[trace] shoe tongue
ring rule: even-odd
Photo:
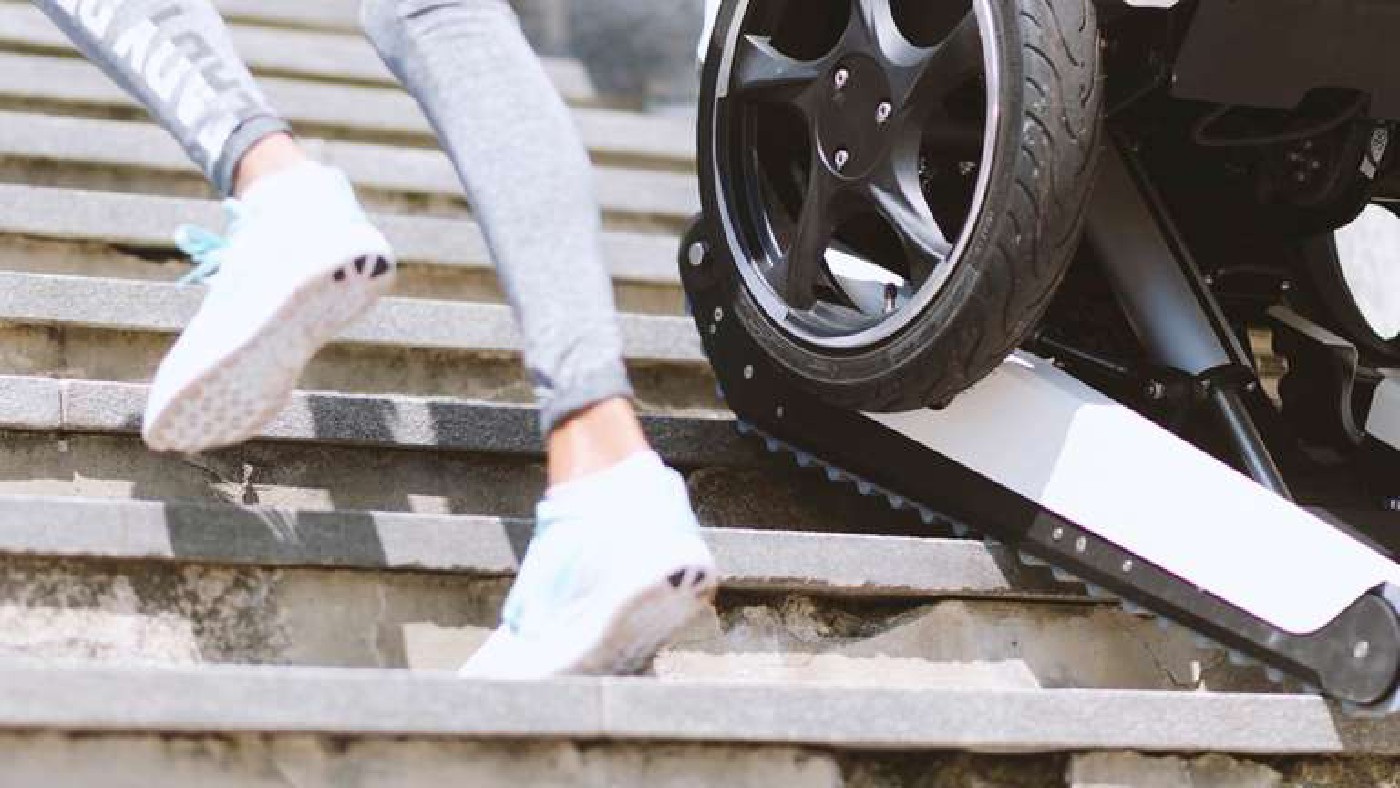
[[[588,528],[605,528],[624,532],[640,523],[633,522],[640,514],[649,518],[670,516],[674,508],[690,506],[684,483],[654,452],[646,451],[637,454],[603,471],[551,488],[538,506],[537,523],[541,531],[576,522]]]
[[[353,191],[339,171],[316,162],[308,160],[264,176],[244,192],[238,201],[249,211],[263,214],[288,212],[296,214],[347,206],[337,206],[332,203],[344,203],[353,208],[355,204]]]

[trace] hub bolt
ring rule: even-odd
[[[849,81],[850,75],[849,69],[844,68],[840,68],[835,72],[834,79],[835,86],[837,90],[843,90]]]
[[[691,266],[696,267],[703,265],[707,252],[705,244],[697,241],[690,246],[688,250],[688,261]]]
[[[885,124],[889,119],[892,113],[892,105],[889,101],[879,103],[876,114],[877,124]]]
[[[1370,655],[1370,643],[1367,641],[1361,641],[1354,645],[1353,656],[1357,661],[1363,661]]]
[[[834,157],[834,163],[837,171],[839,172],[843,171],[849,162],[850,158],[849,152],[845,148],[836,150]]]

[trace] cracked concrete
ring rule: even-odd
[[[841,784],[839,765],[831,755],[785,747],[666,746],[583,745],[568,743],[469,743],[423,740],[357,740],[302,736],[235,736],[227,737],[10,735],[0,735],[0,761],[6,763],[0,786],[70,788],[99,785],[105,788],[156,788],[197,785],[206,788],[398,788],[495,785],[528,786],[590,786],[594,788],[698,788],[721,785],[733,788],[835,788]]]
[[[378,571],[230,568],[162,563],[55,560],[8,558],[0,582],[0,658],[93,660],[114,664],[243,664],[453,670],[469,657],[493,627],[510,580]],[[842,599],[726,592],[715,610],[698,618],[654,664],[657,676],[676,679],[823,683],[843,686],[1193,689],[1270,690],[1256,670],[1203,668],[1215,655],[1196,649],[1185,635],[1159,632],[1150,622],[1101,606],[958,599],[936,602]],[[1185,684],[1178,676],[1201,676],[1199,683]]]

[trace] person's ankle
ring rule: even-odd
[[[600,403],[576,414],[554,429],[548,438],[548,474],[550,487],[567,484],[607,470],[651,449],[631,401],[619,398]]]
[[[242,198],[261,179],[270,175],[287,170],[310,160],[310,158],[290,134],[278,133],[263,138],[253,145],[240,160],[234,174],[234,197]]]

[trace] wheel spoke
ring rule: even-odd
[[[868,195],[875,208],[891,226],[899,237],[910,259],[908,278],[913,285],[922,284],[932,273],[937,266],[947,261],[952,252],[952,247],[932,213],[918,183],[917,169],[913,167],[892,167],[869,183]]]
[[[975,13],[969,12],[938,45],[928,48],[919,48],[919,54],[913,63],[907,67],[902,81],[904,90],[902,106],[922,113],[936,105],[939,100],[981,72],[983,64],[981,35]]]
[[[882,54],[888,62],[898,65],[912,65],[924,54],[924,50],[910,42],[900,30],[895,20],[890,0],[855,0],[855,7],[848,36],[860,36],[865,44]]]
[[[776,101],[792,102],[823,74],[827,64],[825,60],[801,60],[787,56],[775,48],[767,36],[746,35],[741,39],[736,57],[735,84],[737,91],[751,96],[767,98]]]
[[[833,209],[834,185],[815,162],[810,174],[805,197],[785,255],[780,263],[770,274],[770,281],[792,308],[808,309],[815,303],[817,285],[826,265],[825,254],[834,231],[835,214]]]

